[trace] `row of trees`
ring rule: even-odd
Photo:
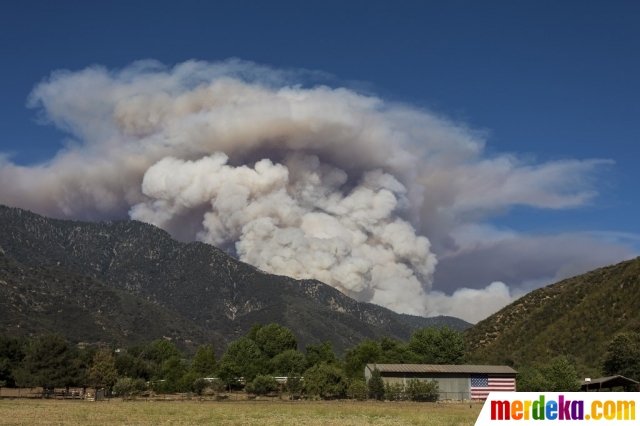
[[[369,363],[410,364],[443,364],[456,365],[465,363],[465,344],[459,332],[445,327],[438,329],[432,327],[424,329],[420,329],[411,336],[408,344],[403,344],[383,336],[380,341],[368,340],[346,351],[344,367],[347,377],[355,379],[364,379],[364,366]]]
[[[83,349],[76,349],[58,335],[46,335],[34,340],[21,340],[0,336],[0,385],[30,387],[40,386],[48,388],[72,386],[92,386],[113,388],[121,393],[143,391],[149,382],[152,389],[158,393],[181,392],[201,392],[208,386],[231,389],[241,387],[237,379],[242,376],[248,392],[266,394],[279,388],[274,376],[288,376],[288,390],[295,394],[307,393],[327,398],[351,395],[358,398],[370,393],[364,381],[364,367],[366,363],[402,362],[457,363],[464,361],[464,345],[458,332],[445,328],[440,329],[430,328],[417,331],[407,345],[387,338],[366,341],[347,351],[343,361],[336,355],[330,342],[306,346],[305,354],[299,350],[297,341],[291,330],[274,323],[265,326],[255,323],[247,335],[231,343],[224,354],[218,359],[212,345],[200,346],[192,359],[187,359],[171,341],[157,340],[149,344],[120,349],[88,347]],[[215,381],[203,379],[216,377]]]
[[[426,384],[414,383],[406,389],[387,387],[371,390],[364,381],[364,366],[369,363],[397,363],[464,364],[465,346],[460,334],[446,327],[422,329],[413,334],[406,344],[384,337],[379,341],[368,340],[346,351],[343,360],[337,357],[330,342],[307,346],[302,353],[292,331],[277,324],[261,325],[255,323],[246,336],[231,343],[224,354],[218,359],[212,345],[200,346],[193,357],[186,358],[171,341],[160,340],[119,350],[103,347],[75,348],[58,335],[46,335],[34,340],[23,340],[0,336],[0,386],[43,387],[47,388],[73,386],[115,387],[126,393],[145,390],[148,382],[155,392],[201,392],[208,386],[230,389],[241,387],[237,378],[243,377],[248,392],[263,394],[280,388],[274,377],[289,376],[289,392],[296,394],[306,393],[327,398],[349,395],[354,398],[372,397],[407,398],[420,394],[433,394],[435,384],[429,384],[430,388],[418,388]],[[579,380],[574,367],[568,358],[560,357],[547,364],[532,366],[519,366],[518,391],[574,391],[579,389]],[[607,375],[622,375],[640,381],[640,333],[624,333],[616,336],[609,344],[603,365],[603,373]],[[202,380],[214,377],[218,380]]]

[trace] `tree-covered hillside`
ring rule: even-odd
[[[464,332],[470,356],[475,361],[519,366],[547,362],[553,358],[563,355],[569,356],[575,363],[580,373],[587,374],[602,374],[602,367],[607,345],[618,332],[640,332],[640,257],[632,260],[592,271],[531,292]]]
[[[224,342],[225,338],[214,330],[204,328],[168,309],[108,286],[91,277],[51,267],[26,267],[0,252],[0,323],[3,327],[2,332],[17,337],[31,337],[53,332],[57,333],[73,343],[99,343],[125,346],[146,343],[152,340],[166,338],[170,339],[185,349],[207,341]]]

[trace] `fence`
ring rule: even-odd
[[[470,400],[471,396],[469,392],[439,392],[439,400],[460,401]]]
[[[208,393],[202,396],[192,393],[160,394],[143,393],[138,395],[129,395],[124,399],[131,400],[154,401],[189,401],[193,400],[206,401],[258,401],[262,402],[278,400],[316,399],[316,396],[291,394],[280,391],[261,396],[239,392],[224,392],[216,394]],[[96,391],[92,389],[73,388],[67,389],[51,389],[47,390],[41,388],[0,388],[0,397],[11,398],[38,398],[93,401],[110,400],[105,397],[103,389]],[[445,392],[421,394],[410,394],[406,392],[390,392],[386,391],[383,399],[389,401],[421,401],[425,402],[446,401],[470,401],[470,392]],[[358,400],[372,400],[366,392],[358,397],[351,398]]]
[[[98,390],[79,388],[62,388],[46,389],[42,387],[26,388],[12,388],[2,387],[0,390],[0,397],[5,398],[39,398],[56,399],[83,400],[90,396],[95,400],[99,400],[104,399],[104,390]]]
[[[422,401],[426,402],[445,401],[466,401],[470,400],[470,392],[448,392],[426,393],[412,393],[404,391],[398,392],[390,392],[386,391],[384,398],[385,400],[394,401]]]

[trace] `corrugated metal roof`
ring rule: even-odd
[[[481,374],[518,374],[515,370],[508,366],[486,365],[442,365],[420,364],[367,364],[367,367],[372,371],[376,368],[382,373],[458,373]]]
[[[611,382],[616,382],[623,383],[619,386],[635,384],[638,384],[638,382],[634,380],[620,375],[611,376],[593,379],[589,381],[581,381],[582,386],[586,386],[596,384]]]

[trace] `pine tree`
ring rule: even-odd
[[[200,346],[198,349],[191,366],[191,371],[196,373],[202,377],[206,377],[211,376],[216,369],[217,365],[216,357],[213,345],[207,346]]]
[[[368,383],[369,396],[374,399],[381,400],[384,398],[385,393],[385,389],[384,382],[380,372],[376,367],[373,371]]]
[[[559,392],[576,392],[580,390],[580,383],[577,377],[578,376],[574,367],[566,357],[559,357],[554,359],[550,365],[543,369],[543,370],[551,385],[551,388],[546,391]]]
[[[83,385],[82,371],[77,354],[77,350],[72,349],[64,339],[57,334],[43,336],[33,342],[25,349],[25,357],[14,374],[17,386],[28,387],[40,387],[49,388]]]
[[[636,380],[640,380],[640,334],[636,333],[618,333],[608,345],[603,367],[604,373],[608,375],[621,375]]]
[[[117,377],[117,371],[115,365],[115,360],[110,349],[101,349],[94,355],[92,365],[88,370],[88,375],[90,384],[95,387],[111,387],[116,383]]]

